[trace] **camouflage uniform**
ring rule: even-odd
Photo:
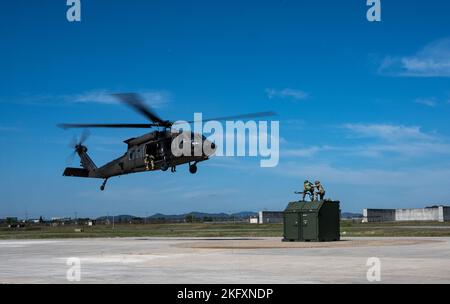
[[[151,164],[151,169],[154,170],[154,156],[152,155],[146,154],[146,157],[145,155],[144,161],[146,168],[147,171],[150,170],[150,166]]]
[[[307,179],[304,183],[303,197],[302,200],[305,201],[305,198],[307,194],[309,194],[312,201],[313,199],[314,201],[314,185],[310,182]]]
[[[318,198],[321,202],[323,200],[325,195],[325,191],[323,187],[320,182],[321,181],[316,181],[315,183],[315,187],[317,190],[317,192],[315,193],[316,201]]]

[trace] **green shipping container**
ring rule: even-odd
[[[302,201],[289,203],[284,212],[284,237],[283,241],[314,241],[319,242],[332,241],[336,241],[340,240],[340,201],[328,201],[323,201],[306,202]]]

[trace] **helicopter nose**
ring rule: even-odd
[[[212,156],[216,151],[217,145],[215,143],[208,140],[204,140],[204,146],[203,152],[205,156]]]

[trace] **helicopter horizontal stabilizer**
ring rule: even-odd
[[[77,168],[73,168],[67,167],[64,171],[63,176],[81,177],[89,177],[89,172],[87,169]]]

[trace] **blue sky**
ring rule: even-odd
[[[450,204],[450,23],[450,3],[441,0],[419,1],[382,1],[382,23],[371,23],[366,20],[366,1],[274,1],[118,1],[82,1],[82,22],[69,24],[66,19],[66,0],[31,1],[17,0],[2,3],[0,11],[0,146],[0,216],[36,217],[40,216],[96,216],[106,214],[180,213],[189,211],[232,212],[247,210],[280,209],[296,198],[292,191],[299,189],[305,178],[322,180],[329,197],[342,200],[342,210],[359,212],[366,207],[421,207],[432,204]],[[153,172],[110,179],[105,193],[98,190],[101,181],[61,177],[67,157],[71,152],[67,145],[76,131],[64,131],[54,127],[61,122],[145,122],[142,117],[107,98],[106,93],[132,91],[143,93],[161,116],[167,119],[191,119],[197,110],[210,117],[271,110],[279,112],[281,142],[280,163],[276,168],[260,168],[258,158],[216,158],[201,164],[195,176],[189,174],[186,167],[179,167],[177,174]],[[91,156],[98,166],[122,154],[126,147],[122,140],[146,132],[138,130],[93,130],[87,144]]]

